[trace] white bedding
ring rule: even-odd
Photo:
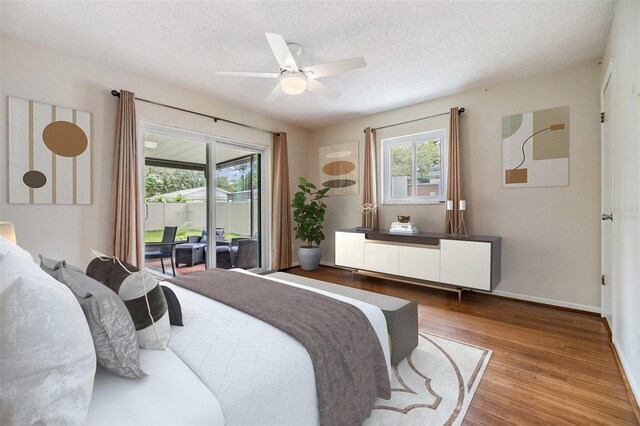
[[[98,366],[95,379],[93,393],[87,417],[85,421],[85,425],[224,425],[225,421],[218,400],[202,381],[188,368],[182,360],[171,351],[140,349],[140,358],[143,369],[149,376],[141,379],[131,379],[117,376]]]
[[[311,360],[304,346],[287,334],[272,326],[247,314],[171,283],[162,282],[175,292],[182,306],[184,327],[172,326],[172,337],[168,345],[202,380],[218,399],[228,425],[244,424],[249,425],[320,424],[313,367]],[[346,297],[268,277],[263,277],[269,279],[323,294],[351,304],[362,310],[372,324],[381,343],[389,372],[391,371],[386,321],[382,312],[378,307]]]

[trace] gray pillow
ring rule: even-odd
[[[135,327],[130,315],[124,303],[118,295],[110,289],[86,275],[79,269],[68,264],[64,261],[57,261],[45,258],[40,254],[42,269],[56,279],[70,288],[79,301],[89,325],[99,363],[107,370],[117,375],[130,378],[141,378],[147,376],[140,368],[138,343]]]

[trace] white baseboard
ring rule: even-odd
[[[622,366],[632,391],[636,399],[636,401],[640,401],[640,390],[633,374],[633,370],[626,360],[625,355],[616,339],[613,337],[613,344],[615,347]]]
[[[536,302],[549,305],[563,307],[584,311],[597,313],[601,313],[601,308],[598,306],[585,305],[553,299],[529,295],[516,293],[500,290],[496,290],[491,293],[486,293],[522,300]]]

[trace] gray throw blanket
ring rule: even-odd
[[[390,399],[390,384],[384,354],[376,333],[365,314],[355,306],[308,290],[291,286],[256,276],[226,270],[213,269],[167,280],[173,283],[235,308],[266,322],[295,338],[306,348],[313,362],[321,424],[326,426],[359,424],[369,416],[377,397]]]

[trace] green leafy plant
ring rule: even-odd
[[[152,197],[149,197],[145,200],[147,201],[163,203],[186,203],[191,201],[191,198],[187,197],[182,194],[178,194],[172,197],[168,197],[161,194],[159,194]]]
[[[185,203],[190,201],[191,199],[181,194],[178,194],[174,196],[172,201],[176,203]]]
[[[149,198],[154,196],[186,189],[202,187],[206,186],[205,172],[201,171],[176,169],[175,168],[152,166],[145,166],[145,198]]]
[[[326,206],[321,200],[328,197],[327,193],[330,188],[323,188],[319,190],[313,183],[309,182],[304,178],[300,176],[298,187],[300,191],[296,193],[290,207],[294,208],[293,217],[296,224],[294,228],[296,238],[307,243],[308,246],[319,245],[321,241],[325,239],[323,228],[323,224],[325,216]]]

